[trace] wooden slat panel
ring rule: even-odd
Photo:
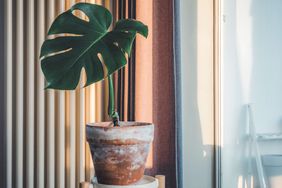
[[[70,96],[69,92],[66,92],[65,97],[65,131],[65,186],[68,187],[70,186],[70,152],[70,141],[69,143],[70,135],[70,117],[69,119],[70,113],[70,104],[69,102]]]
[[[52,188],[55,186],[55,134],[55,94],[54,90],[50,89],[45,91],[47,96],[46,99],[47,111],[46,118],[47,116],[46,123],[46,127],[47,133],[46,131],[47,137],[46,141],[47,143],[47,162],[45,167],[47,171],[46,172],[46,178],[47,184],[46,182],[47,187]],[[46,24],[47,22],[47,27],[48,29],[51,25],[55,16],[55,4],[54,0],[48,0],[46,9],[47,11],[46,13],[47,17]]]
[[[77,115],[76,136],[76,151],[80,151],[76,153],[76,187],[79,187],[80,183],[85,181],[85,140],[86,142],[85,133],[85,90],[84,85],[86,78],[86,74],[84,70],[82,70],[80,82],[77,91],[76,99],[77,111]],[[83,19],[85,19],[85,15],[81,13],[78,16]],[[86,2],[83,0],[76,0],[76,2]]]
[[[88,146],[85,141],[85,123],[101,121],[106,117],[106,106],[103,102],[105,93],[103,83],[91,86],[86,89],[82,89],[83,83],[80,84],[81,88],[71,92],[57,91],[52,90],[44,91],[44,77],[42,73],[39,59],[40,49],[46,34],[46,30],[54,20],[55,12],[59,13],[74,4],[75,0],[50,0],[42,1],[28,0],[24,6],[24,0],[14,0],[16,1],[5,0],[6,18],[5,33],[6,31],[6,72],[7,118],[7,187],[73,187],[78,186],[78,183],[85,180],[85,178],[89,181],[94,175],[94,169]],[[16,11],[15,28],[13,28],[12,11]],[[99,0],[98,4],[106,5],[105,0]],[[12,40],[15,40],[16,47],[12,49]],[[88,2],[95,3],[95,0],[90,0]],[[14,39],[12,32],[16,36]],[[12,159],[17,159],[13,163]],[[13,57],[16,57],[13,63]]]
[[[34,88],[35,90],[34,83],[34,72],[35,62],[34,49],[35,51],[34,44],[34,0],[28,0],[26,13],[27,15],[27,34],[26,32],[27,42],[26,46],[27,52],[27,57],[26,61],[27,67],[27,93],[26,98],[27,102],[26,111],[27,118],[26,123],[26,128],[25,126],[26,132],[26,167],[25,171],[26,175],[26,181],[25,187],[33,188],[34,186],[34,111]]]
[[[65,91],[57,91],[56,94],[56,127],[56,155],[55,166],[56,170],[55,174],[55,186],[58,188],[64,188],[65,186]],[[56,15],[61,14],[65,9],[65,0],[57,0],[56,3],[56,11],[57,9]]]
[[[44,100],[45,96],[44,91],[44,78],[42,72],[41,74],[40,60],[38,60],[36,70],[36,87],[37,91],[36,102],[37,103],[36,108],[36,163],[36,186],[34,187],[44,187],[44,173],[45,175],[44,166],[45,150],[44,146],[45,140],[44,128],[45,122],[45,105]],[[40,51],[40,47],[44,39],[45,28],[44,13],[45,12],[44,5],[44,1],[37,1],[36,16],[37,17],[36,30],[37,35],[36,36],[36,48],[37,50],[36,57],[39,57]]]
[[[104,82],[103,89],[103,104],[104,102],[103,109],[104,109],[103,112],[103,116],[102,121],[109,121],[110,119],[110,117],[108,115],[108,105],[109,91],[108,86],[109,88],[108,82],[108,78],[105,78],[103,82]]]
[[[86,123],[94,122],[95,116],[95,102],[94,98],[95,92],[95,86],[93,85],[89,86],[88,86],[85,91],[85,119]],[[91,169],[93,169],[93,166],[90,151],[89,146],[87,142],[85,142],[85,180],[89,182],[93,173]]]
[[[66,187],[71,188],[75,187],[75,183],[76,177],[75,179],[76,174],[75,172],[76,168],[75,161],[76,140],[75,136],[76,118],[76,92],[74,91],[70,91],[68,92],[69,98],[68,102],[69,104],[69,114],[68,118],[69,120],[69,124],[67,124],[68,128],[67,127],[68,131],[66,133],[66,145],[67,149],[66,158],[67,171],[66,180]],[[67,1],[66,2],[66,9],[68,9],[73,5],[75,4],[75,0],[69,0]]]
[[[16,94],[17,92],[16,99],[16,118],[15,116],[16,124],[15,130],[16,134],[16,162],[15,160],[16,166],[16,178],[15,176],[16,182],[16,187],[18,188],[22,188],[23,186],[23,131],[24,113],[23,111],[24,107],[23,99],[24,93],[24,69],[23,60],[24,56],[23,45],[23,24],[24,22],[23,17],[24,19],[23,10],[23,0],[17,0],[16,3],[16,26],[17,30],[16,35],[16,55],[15,53],[16,61],[16,76],[15,74],[16,80]]]
[[[102,93],[103,83],[99,82],[97,83],[95,83],[95,94],[94,99],[96,100],[95,109],[95,118],[96,122],[100,122],[102,120],[103,114],[103,106],[102,102],[103,98]]]
[[[86,106],[85,110],[86,114],[86,123],[95,122],[95,105],[96,107],[95,95],[96,91],[95,90],[95,84],[94,86],[93,84],[86,88],[86,98],[85,102]],[[85,148],[86,152],[85,157],[85,167],[86,165],[85,173],[85,177],[86,181],[90,181],[91,179],[94,175],[94,168],[93,164],[89,147],[88,143],[86,141]],[[86,0],[86,2],[91,3],[96,3],[96,1],[94,0]]]
[[[69,150],[68,156],[69,160],[68,162],[69,168],[69,174],[68,178],[67,187],[69,187],[71,188],[75,186],[75,148],[75,136],[76,118],[76,110],[75,112],[76,107],[75,100],[76,100],[75,91],[70,91],[69,94],[69,104],[70,114],[69,119],[70,117],[69,132],[69,137],[67,141],[68,142]]]
[[[144,4],[142,0],[136,0],[136,9],[137,7],[136,14],[137,20],[140,20],[148,25],[149,29],[149,34],[147,39],[145,41],[141,36],[137,35],[136,40],[136,76],[135,85],[136,89],[135,102],[135,117],[136,121],[140,121],[153,122],[153,52],[152,54],[153,48],[152,49],[153,41],[152,33],[153,29],[153,0],[151,0]],[[153,147],[151,147],[151,151],[147,160],[146,168],[152,168],[154,164],[153,163]],[[152,174],[158,173],[155,170]],[[147,13],[143,14],[144,11],[147,11]]]
[[[128,102],[129,94],[128,96],[129,86],[128,88],[129,80],[129,64],[125,64],[127,65],[122,69],[124,69],[123,76],[123,87],[124,91],[123,92],[123,102],[123,119],[124,121],[128,121]],[[124,18],[128,18],[129,14],[128,9],[128,2],[129,1],[125,0],[124,5],[124,11],[125,13]],[[128,61],[128,56],[127,58],[127,63]]]
[[[96,91],[95,85],[91,85],[90,87],[89,85],[89,95],[86,102],[89,104],[89,108],[87,109],[89,113],[88,120],[87,118],[87,123],[94,122],[96,121],[96,104],[95,95]],[[94,168],[91,156],[89,147],[87,142],[86,147],[86,152],[87,150],[86,157],[86,180],[89,181],[91,181],[90,180],[94,174]]]
[[[13,18],[12,7],[12,1],[5,1],[5,18],[6,16],[5,25],[5,50],[6,48],[5,54],[6,60],[5,58],[6,66],[6,127],[7,147],[6,145],[7,151],[7,173],[6,171],[7,179],[7,188],[12,188],[12,144],[12,129],[13,111],[12,107],[13,95],[12,96],[13,90],[13,63],[12,56],[13,58],[12,42],[13,38],[12,37],[12,23]]]
[[[105,4],[104,2],[106,9],[107,7],[110,11],[112,7],[112,5],[111,3],[113,2],[110,0],[105,0]]]
[[[57,105],[58,111],[57,115],[56,136],[57,136],[56,141],[56,174],[55,181],[56,187],[65,187],[65,93],[64,91],[60,91],[56,94],[58,95]]]
[[[90,122],[89,119],[90,119],[90,115],[89,111],[90,107],[89,100],[90,92],[90,88],[92,86],[90,86],[86,88],[85,89],[85,118],[86,124]],[[89,166],[90,160],[89,156],[90,154],[89,147],[87,142],[85,142],[85,180],[88,181],[89,177]]]
[[[83,72],[82,77],[80,84],[80,88],[78,89],[77,102],[77,106],[80,107],[76,109],[80,111],[76,114],[79,116],[78,122],[76,128],[76,140],[77,138],[76,149],[80,152],[76,152],[76,163],[77,167],[76,169],[77,173],[76,178],[76,186],[79,186],[79,183],[85,181],[85,134],[85,90],[83,87],[84,82],[85,78],[85,72],[84,74]]]

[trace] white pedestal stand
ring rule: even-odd
[[[149,176],[143,176],[143,178],[141,180],[134,184],[130,185],[123,186],[115,185],[106,185],[100,184],[94,181],[93,184],[94,186],[92,187],[97,188],[158,188],[159,184],[157,179],[153,177]]]

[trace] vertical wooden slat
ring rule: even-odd
[[[77,90],[76,100],[77,110],[80,112],[77,112],[77,116],[76,137],[76,150],[80,152],[76,152],[76,187],[79,187],[80,182],[84,182],[85,180],[85,140],[86,142],[85,135],[85,90],[84,85],[86,78],[86,74],[84,70],[83,70],[81,74],[81,78],[80,80],[79,87]],[[85,15],[80,13],[79,15],[81,19],[85,19]],[[76,2],[86,2],[83,0],[84,1],[78,0],[76,0]]]
[[[84,162],[85,160],[84,154],[85,150],[84,143],[85,139],[85,135],[84,130],[85,132],[84,126],[85,128],[84,119],[84,113],[85,109],[84,104],[84,91],[83,87],[84,73],[82,73],[81,76],[80,82],[78,87],[76,90],[76,122],[75,133],[76,141],[75,145],[76,149],[75,161],[76,166],[75,185],[77,187],[79,187],[80,182],[84,182],[85,180]]]
[[[94,111],[91,110],[91,114],[93,114],[93,118],[91,122],[100,122],[104,120],[105,114],[105,109],[107,109],[104,104],[105,98],[105,90],[104,92],[105,85],[104,81],[100,81],[96,83],[91,87],[95,87],[95,94],[91,95],[91,100],[95,101],[95,103],[93,104],[95,107],[95,109],[93,108]],[[93,177],[95,173],[95,169],[93,164],[91,155],[90,154],[91,166],[90,170],[90,175],[91,179]],[[104,0],[96,0],[94,1],[91,2],[93,3],[104,6]]]
[[[119,93],[117,87],[118,89],[118,72],[114,72],[116,73],[113,73],[113,78],[114,92],[114,96],[115,100],[114,105],[115,106],[117,111],[120,113],[118,107],[118,101]],[[119,8],[118,10],[119,5],[119,1],[112,1],[113,5],[112,11],[113,15],[113,25],[117,22],[119,13]]]
[[[124,95],[123,108],[124,106],[123,111],[123,119],[124,121],[128,121],[128,97],[129,97],[128,93],[129,89],[128,85],[129,77],[128,72],[129,74],[129,68],[128,64],[123,68],[124,70]]]
[[[90,106],[89,101],[90,90],[90,86],[89,85],[86,89],[85,87],[85,122],[86,124],[89,123],[90,114],[89,111]],[[90,152],[87,140],[85,143],[85,172],[85,181],[88,181],[89,173],[89,165],[90,161],[89,156]],[[86,1],[87,3],[87,0]]]
[[[135,83],[135,117],[136,121],[140,121],[153,122],[153,46],[152,48],[153,42],[152,32],[153,30],[153,0],[151,0],[144,4],[142,0],[136,0],[136,19],[141,21],[147,24],[149,29],[149,33],[148,37],[145,41],[141,36],[137,35],[136,40],[136,57],[135,72],[136,76]],[[152,168],[154,164],[153,159],[153,151],[154,149],[152,144],[151,150],[148,157],[146,165],[147,168]],[[155,169],[152,174],[156,173]],[[142,13],[146,10],[146,14]]]
[[[129,86],[128,88],[129,80],[129,64],[128,64],[122,69],[124,69],[123,74],[123,80],[124,78],[123,85],[124,85],[123,88],[124,92],[123,97],[123,119],[124,121],[128,121],[128,100],[129,94],[128,96]],[[124,18],[128,18],[129,14],[128,8],[129,4],[128,5],[128,0],[125,0],[124,3]],[[128,56],[127,58],[127,63],[128,61]]]
[[[65,167],[66,165],[65,172],[65,185],[66,187],[70,187],[70,151],[70,141],[69,143],[70,137],[70,101],[69,103],[70,97],[70,92],[68,91],[66,91],[65,102],[65,123],[66,121],[65,128]],[[65,0],[65,8],[66,10],[70,8],[70,0]]]
[[[136,78],[135,79],[136,73],[136,67],[135,62],[136,64],[135,41],[132,46],[132,50],[131,55],[129,59],[128,66],[128,105],[127,109],[128,117],[128,121],[134,121],[135,119],[135,94],[136,86],[135,82]],[[128,18],[135,19],[136,17],[136,0],[128,0]]]
[[[88,123],[91,122],[96,122],[96,103],[95,96],[96,90],[95,85],[90,85],[92,86],[89,86],[89,119]],[[86,170],[87,176],[87,180],[90,181],[90,180],[94,174],[94,167],[90,152],[89,146],[87,144],[87,148],[88,154],[86,159],[87,163],[87,172]]]
[[[47,95],[46,99],[47,111],[46,117],[47,117],[46,121],[47,139],[46,138],[47,144],[47,163],[45,167],[46,169],[46,175],[47,187],[51,188],[55,187],[55,135],[55,94],[54,90],[48,89],[50,90],[46,90],[46,95]],[[47,21],[47,27],[48,29],[51,25],[53,21],[55,14],[55,1],[53,0],[48,0],[47,3],[47,13],[46,11],[47,18],[46,23]]]
[[[112,7],[111,6],[111,2],[113,1],[109,0],[105,0],[105,4],[104,2],[106,8],[110,10],[111,12]]]
[[[56,155],[55,166],[56,170],[55,175],[56,173],[55,179],[55,183],[56,187],[60,188],[64,188],[65,186],[65,91],[57,91],[56,94],[56,107],[57,105],[56,112],[56,145]],[[65,0],[58,0],[57,2],[56,0],[57,15],[62,13],[65,9]]]
[[[95,122],[95,105],[96,107],[95,95],[96,91],[95,90],[95,84],[94,86],[93,84],[89,86],[86,91],[87,92],[86,99],[85,103],[88,104],[84,107],[86,107],[86,111],[85,112],[87,113],[86,120],[87,123],[94,122]],[[86,151],[85,162],[86,167],[85,171],[86,181],[90,181],[91,179],[94,175],[94,166],[92,160],[88,144],[87,142],[85,147]],[[94,0],[86,0],[86,2],[95,4],[97,2]]]
[[[58,99],[57,102],[58,112],[57,116],[58,115],[56,127],[57,127],[56,132],[56,137],[57,135],[56,142],[56,174],[55,181],[56,187],[65,187],[65,92],[63,91],[59,91],[57,94]]]
[[[85,138],[85,90],[83,87],[84,82],[85,78],[85,73],[83,72],[79,90],[79,98],[76,100],[78,100],[79,110],[79,122],[77,126],[77,150],[79,150],[80,151],[75,153],[77,153],[77,169],[78,173],[77,178],[78,178],[77,183],[78,184],[81,182],[85,181],[85,169],[84,171],[85,165],[85,147],[84,143],[86,139]]]
[[[69,91],[69,129],[66,142],[67,142],[68,151],[67,156],[67,165],[69,166],[67,176],[66,186],[70,188],[76,187],[75,186],[75,161],[75,150],[76,140],[75,136],[76,118],[76,92],[74,91]],[[75,4],[75,0],[69,0],[69,1],[66,8],[68,9],[69,8],[73,5]]]
[[[26,132],[26,151],[26,179],[26,187],[33,188],[34,186],[34,131],[34,78],[34,70],[35,64],[34,49],[35,51],[34,44],[34,0],[28,0],[26,14],[27,12],[27,34],[26,32],[27,38],[27,63],[26,61],[27,67],[27,93],[26,97],[27,103],[26,109],[27,111]]]
[[[102,113],[103,115],[102,111],[103,107],[102,101],[103,103],[102,98],[102,83],[100,82],[96,83],[95,84],[95,94],[94,98],[96,99],[95,112],[95,117],[97,122],[100,122],[102,118]]]
[[[123,121],[124,119],[124,108],[125,92],[124,94],[125,88],[125,68],[123,68],[118,71],[118,86],[117,91],[118,89],[117,105],[117,109],[119,113],[120,119],[121,120]],[[118,19],[124,19],[126,16],[126,1],[124,0],[118,0]]]
[[[129,94],[128,96],[129,86],[128,88],[129,80],[129,64],[128,64],[122,69],[124,69],[123,74],[124,81],[123,82],[123,87],[124,91],[123,98],[123,119],[124,121],[128,121],[128,100]],[[125,0],[124,3],[124,18],[128,18],[129,14],[129,10],[128,6],[129,6],[128,0]],[[127,58],[127,63],[128,61],[128,56]]]
[[[44,131],[45,115],[45,105],[44,100],[45,96],[44,91],[44,78],[42,73],[41,75],[41,71],[40,62],[38,59],[36,70],[37,74],[36,75],[36,85],[37,90],[36,103],[37,103],[36,108],[37,113],[36,114],[36,169],[36,187],[44,187],[44,173],[45,175],[44,169],[45,147],[44,149],[45,137]],[[36,31],[37,35],[36,42],[36,46],[37,50],[36,57],[39,57],[40,51],[40,47],[44,39],[45,24],[44,17],[44,1],[37,1],[37,16]]]
[[[24,120],[23,111],[24,106],[23,102],[24,90],[23,85],[24,87],[24,74],[23,57],[24,59],[23,50],[23,21],[24,23],[23,16],[24,18],[23,11],[23,0],[17,0],[16,3],[16,26],[17,30],[16,35],[16,55],[15,53],[16,61],[16,94],[17,92],[16,99],[16,133],[16,178],[16,187],[18,188],[22,188],[23,186],[23,124]]]
[[[86,87],[85,96],[85,113],[86,123],[94,122],[95,120],[95,97],[95,86],[93,85]],[[87,142],[85,142],[85,180],[89,182],[93,173],[92,170],[93,168],[91,156],[89,146]]]
[[[68,187],[69,187],[70,183],[69,184],[70,174],[70,156],[69,158],[70,152],[70,145],[69,141],[70,137],[70,122],[69,115],[70,117],[69,99],[70,97],[69,92],[66,92],[65,95],[65,129],[65,186]]]
[[[84,81],[84,72],[81,73],[80,81],[77,88],[75,92],[76,94],[76,118],[75,135],[76,139],[75,146],[76,151],[80,151],[75,153],[75,169],[76,167],[75,174],[75,187],[79,187],[80,182],[84,182],[84,173],[85,175],[84,166],[84,160],[85,162],[84,153],[84,149],[85,149],[83,141],[84,137],[84,126],[82,125],[84,121],[84,93],[83,85]],[[80,19],[84,19],[84,15],[80,11],[75,13],[75,15],[79,17]],[[76,3],[80,2],[84,1],[76,0]]]
[[[85,88],[85,119],[86,123],[89,123],[90,121],[90,99],[89,101],[90,97],[90,87],[92,86],[87,86],[89,87]],[[85,180],[88,181],[90,176],[89,174],[90,174],[89,166],[90,162],[90,150],[87,142],[85,142]]]
[[[103,5],[103,0],[95,0],[95,2],[92,2],[99,5]]]
[[[6,145],[7,151],[7,169],[6,173],[7,177],[7,188],[12,188],[12,136],[12,123],[13,117],[12,110],[13,112],[12,105],[13,82],[13,78],[12,71],[13,73],[12,51],[13,53],[12,46],[12,21],[13,17],[12,10],[12,1],[8,0],[6,0],[5,3],[5,18],[6,16],[5,23],[5,46],[6,52],[5,50],[6,72],[6,129],[7,147]]]
[[[58,102],[57,107],[58,105],[58,110],[57,137],[56,142],[57,140],[56,147],[57,145],[56,155],[57,153],[56,162],[56,187],[65,187],[65,93],[64,91],[60,91],[59,93],[58,91]]]
[[[96,102],[95,109],[96,107],[95,112],[95,114],[96,122],[100,122],[103,118],[104,114],[104,107],[103,103],[104,101],[104,97],[103,92],[104,94],[103,87],[104,89],[104,84],[101,80],[100,82],[98,82],[94,84],[95,86],[95,98]],[[95,0],[95,2],[94,3],[99,5],[103,5],[103,0]]]
[[[108,105],[109,91],[108,78],[105,78],[103,82],[104,82],[104,86],[103,91],[104,89],[103,97],[104,95],[103,100],[103,104],[104,102],[103,109],[104,107],[103,117],[102,121],[109,121],[110,119],[110,117],[108,115]]]
[[[68,183],[70,183],[66,185],[71,188],[75,186],[75,135],[76,117],[76,110],[75,112],[76,107],[75,100],[76,100],[75,91],[70,91],[69,94],[69,101],[70,117],[69,115],[70,121],[69,134],[69,138],[67,142],[69,142],[69,176]]]

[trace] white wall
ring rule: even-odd
[[[180,38],[181,44],[181,68],[182,108],[182,122],[183,126],[182,130],[183,146],[183,180],[184,188],[209,188],[213,187],[214,134],[213,130],[214,126],[213,122],[213,1],[199,0],[180,0],[180,24],[181,34]]]
[[[223,128],[222,163],[222,188],[236,188],[247,187],[248,171],[248,166],[246,153],[247,147],[246,135],[247,131],[246,122],[246,110],[244,105],[250,102],[254,103],[255,115],[255,120],[258,132],[270,132],[282,130],[282,35],[282,26],[281,22],[282,12],[282,0],[223,0],[222,47],[222,122]],[[276,143],[272,144],[268,143],[263,145],[278,152],[282,148]]]

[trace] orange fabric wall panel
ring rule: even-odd
[[[171,187],[176,187],[176,168],[175,151],[176,153],[175,145],[175,112],[174,83],[173,45],[173,0],[155,0],[153,6],[153,72],[153,122],[156,126],[156,132],[157,136],[154,143],[154,148],[157,148],[156,155],[153,157],[157,164],[157,173],[166,175],[166,187],[173,188]]]
[[[136,50],[136,109],[135,116],[137,121],[147,121],[155,123],[155,137],[151,155],[149,156],[146,173],[151,175],[162,174],[166,176],[166,187],[175,188],[176,186],[175,135],[175,108],[174,85],[173,43],[173,1],[169,0],[150,0],[145,3],[141,0],[137,0],[136,5],[137,9],[136,11],[137,19],[140,20],[149,26],[149,36],[147,40],[141,40],[137,37]]]

